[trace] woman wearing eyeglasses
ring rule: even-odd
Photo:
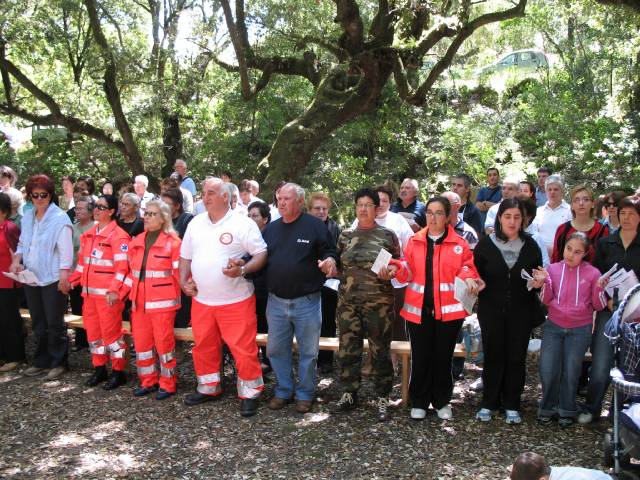
[[[454,298],[454,285],[457,277],[463,281],[470,293],[476,294],[479,289],[479,276],[473,262],[473,255],[466,241],[456,233],[448,221],[451,209],[449,199],[442,197],[433,197],[426,204],[426,227],[413,235],[405,249],[405,261],[397,276],[398,282],[409,282],[406,290],[405,301],[400,313],[406,319],[411,345],[411,377],[409,391],[412,407],[410,414],[411,419],[424,420],[428,407],[432,405],[440,419],[447,420],[453,417],[450,401],[453,391],[453,381],[451,373],[452,359],[458,335],[467,313],[462,304]]]
[[[137,356],[136,362],[140,386],[134,390],[135,397],[141,397],[157,391],[155,398],[159,401],[175,394],[177,381],[174,328],[175,315],[181,304],[181,295],[178,266],[181,242],[172,225],[171,208],[160,199],[147,202],[144,214],[145,231],[131,241],[129,252],[132,283],[131,293],[133,334]],[[156,364],[156,355],[160,365],[159,373]]]
[[[26,211],[22,220],[20,239],[10,269],[14,273],[27,269],[35,274],[38,283],[31,285],[25,285],[24,290],[32,321],[36,342],[33,365],[23,373],[28,376],[36,376],[47,372],[47,379],[56,379],[66,371],[68,351],[68,340],[64,316],[67,306],[67,296],[70,288],[68,278],[73,259],[72,230],[71,221],[65,212],[56,205],[57,199],[54,182],[45,175],[35,175],[29,178],[25,186],[26,192],[35,207]]]
[[[116,197],[111,195],[102,195],[96,201],[93,213],[96,224],[81,236],[77,267],[70,280],[74,285],[79,283],[82,287],[83,305],[83,322],[87,333],[94,369],[93,374],[86,383],[90,387],[108,380],[103,389],[111,390],[126,383],[126,345],[122,333],[122,314],[124,307],[124,300],[131,286],[131,280],[126,278],[129,271],[128,261],[129,235],[116,224],[116,218],[118,202]],[[110,357],[113,372],[109,378],[106,367]]]
[[[563,255],[564,249],[569,237],[576,232],[581,232],[585,234],[589,241],[589,248],[584,257],[584,261],[591,263],[595,255],[595,245],[600,238],[609,236],[609,227],[597,221],[595,217],[595,204],[592,190],[585,185],[578,185],[572,189],[570,194],[571,200],[571,204],[572,220],[560,225],[556,231],[553,248],[551,263],[557,263],[563,260]]]
[[[611,235],[617,231],[620,227],[620,223],[618,213],[618,204],[627,194],[623,191],[613,191],[608,193],[604,197],[604,203],[601,205],[606,212],[600,222],[608,227],[609,231],[609,235]]]

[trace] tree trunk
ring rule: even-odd
[[[163,128],[163,152],[165,159],[165,163],[161,171],[163,178],[167,177],[174,171],[175,160],[183,158],[183,144],[181,138],[180,120],[179,115],[175,113],[163,112],[162,116]]]
[[[333,68],[320,83],[313,100],[303,114],[286,125],[279,133],[269,153],[261,163],[268,166],[268,174],[265,182],[267,191],[280,180],[297,181],[304,176],[306,167],[315,152],[338,128],[361,115],[371,111],[377,106],[382,90],[392,71],[392,64],[379,52],[366,52],[360,60],[357,75],[351,75],[347,65],[340,65]]]

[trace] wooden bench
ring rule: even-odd
[[[410,357],[411,353],[410,341],[391,341],[391,353],[399,356],[401,360],[401,383],[402,405],[408,406],[409,394]],[[338,351],[339,347],[339,340],[335,337],[320,337],[319,346],[320,350]],[[185,341],[194,341],[192,328],[175,328],[174,333],[176,340]],[[69,327],[76,328],[84,328],[81,315],[66,314],[65,321]],[[460,358],[466,358],[466,351],[463,344],[456,344],[453,356]],[[258,333],[256,336],[256,342],[258,346],[267,346],[268,334]],[[123,322],[123,329],[126,334],[131,334],[130,322]],[[23,317],[30,318],[28,310],[22,308],[21,313]],[[585,355],[584,361],[590,362],[592,358],[589,350]],[[364,340],[364,352],[369,350],[368,340]],[[296,343],[294,338],[294,348]]]

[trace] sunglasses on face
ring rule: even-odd
[[[616,203],[612,202],[607,202],[605,205],[608,207],[616,207]]]
[[[49,194],[48,192],[35,192],[31,193],[31,198],[34,199],[44,199],[48,198]]]
[[[0,175],[1,177],[10,178],[12,177],[10,173],[6,171],[2,171],[1,173],[0,171]]]
[[[104,205],[96,205],[96,207],[95,208],[101,211],[105,211],[111,209],[108,206]]]
[[[159,213],[157,212],[149,211],[145,211],[143,215],[145,216],[143,217],[155,217],[159,215]]]

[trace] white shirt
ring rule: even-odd
[[[531,233],[539,233],[548,249],[552,247],[556,232],[558,227],[564,223],[572,219],[571,209],[568,203],[563,200],[560,205],[553,209],[550,207],[548,202],[544,205],[537,208],[536,216],[531,225]]]
[[[193,213],[194,204],[193,200],[193,196],[190,191],[180,186],[180,190],[182,194],[183,198],[183,207],[184,211],[189,213]]]
[[[232,278],[223,274],[222,269],[228,265],[228,260],[240,258],[248,254],[253,256],[267,250],[267,246],[255,222],[246,216],[238,215],[229,210],[225,216],[217,222],[213,224],[207,212],[196,216],[189,224],[182,241],[181,257],[191,261],[192,278],[196,284],[198,292],[195,298],[200,303],[211,306],[232,304],[240,302],[250,297],[254,291],[252,282],[240,277]]]
[[[272,222],[280,218],[281,216],[277,207],[277,206],[276,206],[272,204],[269,205],[270,209],[271,221]]]
[[[388,210],[385,216],[375,218],[375,222],[379,225],[387,228],[393,231],[396,235],[399,241],[402,253],[408,244],[410,238],[415,234],[404,217],[397,213],[392,212]],[[391,281],[394,288],[401,288],[407,285],[406,283],[400,283],[394,277]],[[356,228],[358,224],[357,218],[352,224],[352,228]]]
[[[140,208],[139,206],[140,216],[142,216],[143,215],[146,207],[147,202],[148,202],[154,199],[155,195],[154,194],[150,192],[145,190],[145,192],[142,197],[140,201]]]
[[[550,480],[612,480],[611,476],[601,471],[576,467],[566,466],[568,467],[551,467],[551,471]]]
[[[495,222],[497,215],[498,210],[501,202],[500,202],[490,207],[490,208],[487,212],[484,225],[485,231],[488,227],[494,229]]]

